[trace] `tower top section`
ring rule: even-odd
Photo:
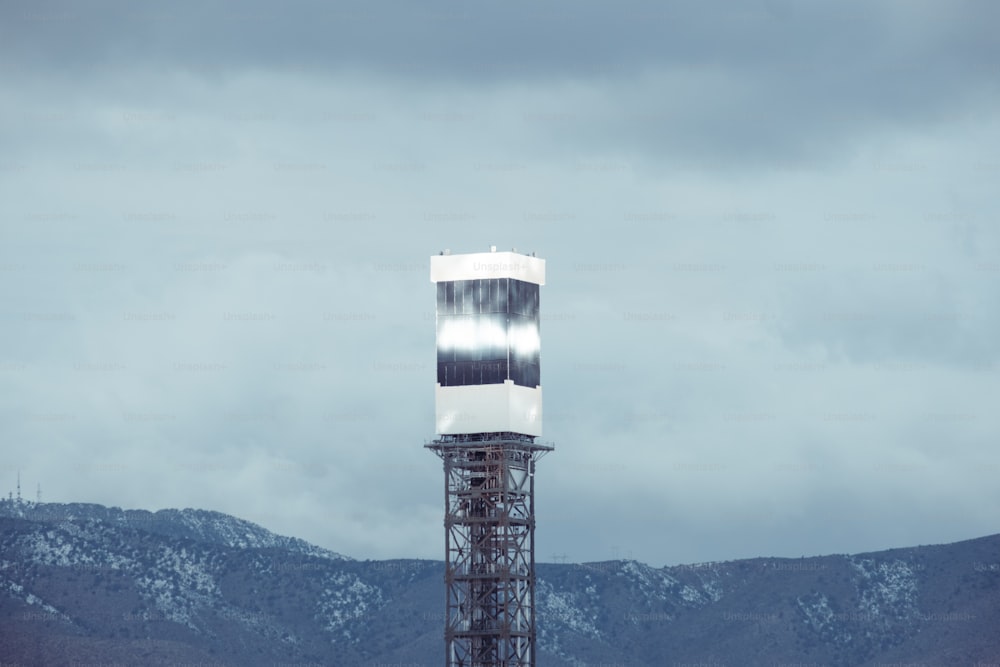
[[[431,281],[435,283],[437,344],[436,433],[443,435],[479,436],[483,434],[507,433],[532,437],[541,435],[542,399],[540,364],[540,289],[545,281],[545,261],[534,256],[511,252],[496,252],[495,247],[489,252],[451,255],[449,250],[431,258]]]
[[[515,251],[470,253],[451,255],[447,250],[441,254],[431,257],[430,280],[435,283],[465,280],[510,278],[539,285],[545,285],[545,260],[531,255],[520,254]]]

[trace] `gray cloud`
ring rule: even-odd
[[[47,498],[140,507],[197,506],[233,513],[357,557],[440,557],[440,464],[421,444],[433,435],[433,296],[426,259],[446,246],[456,252],[515,246],[549,259],[549,282],[541,293],[546,436],[558,447],[539,467],[539,553],[580,560],[632,556],[655,563],[860,550],[971,537],[994,529],[997,419],[989,402],[997,389],[996,175],[1000,168],[992,70],[997,48],[986,36],[992,5],[890,3],[831,9],[771,2],[765,9],[545,4],[542,8],[343,6],[175,5],[158,11],[90,3],[4,8],[0,172],[0,388],[3,479],[41,482]]]
[[[407,3],[294,3],[290,5],[210,3],[182,4],[159,10],[138,9],[128,3],[53,4],[7,11],[4,56],[9,75],[31,77],[58,69],[69,86],[114,72],[177,71],[219,83],[260,70],[325,77],[362,76],[400,86],[443,91],[460,87],[481,91],[534,87],[528,106],[515,112],[537,140],[578,151],[611,152],[713,166],[760,160],[802,166],[847,156],[866,135],[914,124],[932,124],[996,101],[992,72],[1000,53],[989,29],[998,10],[988,3],[939,4],[861,3],[830,7],[778,1],[759,8],[737,8],[722,2],[663,7],[661,3],[547,3],[470,8],[446,2],[413,6]],[[461,115],[462,109],[446,108],[437,113]]]

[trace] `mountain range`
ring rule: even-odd
[[[0,666],[166,665],[213,666],[407,666],[443,664],[443,562],[422,560],[359,561],[231,516],[204,510],[128,510],[81,503],[43,503],[0,499]],[[765,666],[770,667],[1000,667],[1000,534],[944,545],[918,546],[871,553],[790,559],[762,558],[655,568],[632,560],[537,565],[537,616],[539,664],[548,667],[646,666],[687,667]]]

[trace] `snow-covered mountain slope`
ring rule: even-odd
[[[423,561],[355,561],[232,517],[193,509],[146,513],[89,505],[48,505],[0,501],[0,665],[123,664],[312,665],[439,664],[443,661],[443,563]],[[846,667],[894,664],[947,665],[995,664],[1000,648],[1000,535],[948,545],[909,548],[869,554],[792,559],[769,558],[657,568],[633,561],[538,566],[536,615],[540,664],[548,666],[709,664],[742,665],[810,664]]]
[[[154,512],[82,503],[39,503],[23,501],[0,500],[0,515],[59,524],[89,520],[98,520],[104,523],[126,527],[176,538],[186,538],[206,543],[238,548],[261,549],[271,548],[331,559],[346,559],[343,555],[318,547],[298,538],[278,535],[254,523],[218,512],[195,509],[166,509]]]

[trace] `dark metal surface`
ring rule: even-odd
[[[443,437],[425,446],[440,456],[444,464],[445,480],[446,620],[445,625],[446,667],[535,667],[535,648],[534,470],[537,459],[553,449],[550,445],[536,444],[533,437],[510,433],[493,433]]]
[[[442,386],[464,386],[502,383],[508,379],[521,386],[535,387],[540,385],[540,352],[539,285],[511,278],[464,280],[437,283],[437,381]]]

